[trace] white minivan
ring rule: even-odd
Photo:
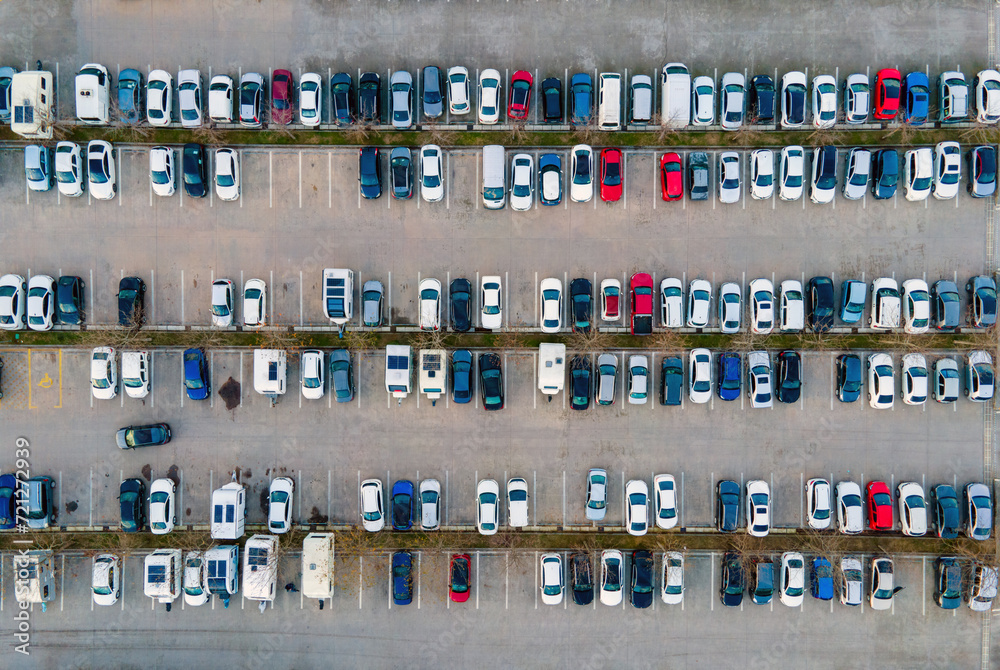
[[[621,129],[621,75],[617,73],[600,73],[599,78],[599,91],[598,124],[600,130],[614,131]]]
[[[482,159],[483,163],[483,201],[485,209],[503,209],[505,205],[505,150],[503,146],[497,145],[485,145],[483,149]]]
[[[680,63],[667,63],[661,70],[661,125],[673,128],[683,128],[690,124],[691,81],[690,73],[687,67]]]

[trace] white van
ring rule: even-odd
[[[615,131],[621,129],[621,75],[617,73],[600,73],[599,78],[598,126],[600,130]]]
[[[209,593],[218,596],[226,607],[228,607],[230,597],[238,592],[239,584],[239,545],[220,545],[207,550],[203,556],[207,567],[207,586]]]
[[[254,351],[254,391],[271,398],[272,406],[276,401],[278,395],[283,395],[286,391],[286,380],[287,374],[285,350],[263,349]]]
[[[84,65],[75,78],[76,98],[76,116],[83,123],[93,125],[107,124],[109,120],[110,104],[110,77],[107,70],[103,65],[93,63]]]
[[[385,385],[387,393],[400,400],[407,397],[411,389],[411,348],[407,345],[386,345]]]
[[[216,539],[224,539],[233,540],[241,538],[245,531],[246,503],[246,487],[236,482],[232,482],[212,492],[212,499],[211,538]]]
[[[548,343],[541,343],[539,347],[538,370],[537,374],[539,391],[545,395],[552,396],[562,391],[564,387],[566,346],[562,344]]]
[[[505,205],[505,150],[503,146],[497,145],[485,145],[483,149],[483,201],[486,209],[503,209]]]
[[[55,574],[53,550],[33,550],[22,553],[14,553],[13,560],[15,597],[18,603],[31,604],[41,604],[44,612],[46,603],[54,600],[55,592]]]
[[[278,565],[277,551],[278,539],[275,535],[256,535],[247,540],[244,549],[243,582],[242,588],[244,597],[248,599],[260,602],[260,611],[263,612],[268,602],[272,602],[275,596]]]
[[[441,349],[421,349],[419,356],[419,392],[425,394],[432,402],[432,406],[436,404],[436,400],[447,393],[447,372],[448,356],[446,351]]]
[[[332,323],[338,326],[342,334],[345,325],[353,318],[353,287],[354,275],[351,269],[343,269],[328,268],[323,270],[323,302],[325,312]]]
[[[629,123],[639,125],[649,124],[652,119],[653,109],[653,100],[652,79],[647,75],[634,75],[631,80],[629,96]]]
[[[662,67],[661,76],[661,125],[673,128],[683,128],[689,125],[690,121],[691,87],[691,77],[688,68],[680,63],[668,63]]]
[[[158,549],[145,557],[144,564],[144,594],[160,603],[166,603],[169,611],[170,604],[181,595],[183,563],[181,549]]]
[[[333,597],[334,585],[335,550],[335,541],[333,533],[309,533],[303,541],[302,560],[302,593],[304,597],[313,598],[322,600]]]
[[[29,139],[51,139],[53,135],[53,124],[55,120],[53,112],[54,97],[55,93],[52,73],[47,71],[26,71],[13,74],[9,90],[11,110],[11,130],[19,136]]]

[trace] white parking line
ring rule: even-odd
[[[299,202],[299,208],[302,208],[302,154],[301,149],[298,153],[298,180]]]
[[[269,207],[273,208],[273,151],[269,151]]]

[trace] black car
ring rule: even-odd
[[[542,83],[543,122],[548,123],[561,123],[563,118],[561,80],[557,78],[547,78]]]
[[[807,316],[810,328],[817,332],[825,332],[834,324],[834,316],[835,300],[834,285],[830,277],[817,276],[810,279],[807,284],[806,300],[807,304]]]
[[[367,72],[360,75],[358,90],[359,114],[362,123],[379,124],[381,120],[381,87],[379,74],[372,72]]]
[[[774,564],[772,561],[764,560],[754,560],[752,569],[750,575],[750,581],[749,590],[752,602],[756,604],[767,604],[771,602],[774,590],[775,575]]]
[[[767,75],[757,75],[752,78],[750,83],[748,114],[751,123],[773,123],[775,116],[775,87],[773,79]]]
[[[684,379],[684,364],[681,357],[673,356],[665,356],[662,361],[661,366],[660,389],[660,404],[668,406],[680,406],[682,402]]]
[[[380,197],[382,190],[382,181],[379,149],[375,147],[365,147],[359,150],[359,182],[362,196],[367,199],[376,199]]]
[[[137,277],[125,277],[120,280],[117,296],[118,302],[118,313],[119,325],[126,327],[134,327],[141,326],[144,321],[144,297],[146,288],[143,280]]]
[[[151,446],[161,446],[170,442],[172,434],[169,425],[165,423],[131,426],[120,429],[116,434],[116,444],[121,449],[132,449]]]
[[[146,496],[146,486],[141,478],[130,478],[121,481],[119,497],[121,518],[121,527],[124,532],[138,532],[144,530],[146,525],[146,517],[144,504]]]
[[[783,108],[785,111],[788,126],[800,126],[805,123],[807,91],[805,87],[797,83],[792,83],[784,87],[784,92]]]
[[[693,152],[688,156],[689,184],[689,195],[692,200],[707,200],[709,191],[709,180],[708,157],[707,153],[703,152]]]
[[[494,353],[482,353],[479,358],[479,372],[481,392],[484,409],[488,411],[502,410],[504,406],[504,389],[502,371],[502,362],[500,356]]]
[[[742,567],[740,555],[734,552],[726,552],[723,557],[721,566],[720,597],[723,605],[729,607],[739,607],[742,603],[745,586],[744,579],[744,572]]]
[[[574,332],[590,332],[593,304],[592,295],[592,285],[589,279],[583,278],[576,278],[570,284],[570,294],[571,312],[573,321],[572,325]]]
[[[585,410],[589,408],[592,380],[592,370],[590,357],[577,355],[572,358],[570,366],[570,378],[571,410]]]
[[[592,568],[590,556],[585,553],[574,553],[569,557],[570,577],[574,602],[579,605],[588,605],[593,602],[594,592],[594,585]]]
[[[862,384],[862,367],[860,357],[855,354],[842,354],[836,358],[837,391],[837,398],[842,402],[855,402],[860,397]]]
[[[720,480],[717,485],[716,519],[717,531],[730,533],[735,532],[739,526],[740,504],[740,487],[738,483],[732,480]]]
[[[182,170],[185,193],[191,197],[204,197],[207,193],[207,164],[204,147],[196,143],[187,143],[182,150]]]
[[[653,557],[651,552],[647,550],[637,550],[632,553],[631,592],[631,605],[636,608],[646,608],[651,606],[653,599],[654,582],[653,571]]]
[[[449,292],[451,329],[460,332],[468,332],[471,327],[471,300],[472,286],[470,280],[463,278],[457,278],[451,282]]]
[[[963,580],[962,567],[957,558],[953,557],[939,557],[936,561],[936,588],[933,597],[941,609],[952,610],[956,609],[962,604],[962,584]]]
[[[795,351],[783,351],[778,354],[777,363],[776,397],[779,402],[790,403],[797,402],[800,396],[802,383],[801,376],[801,356]]]
[[[813,159],[813,176],[812,187],[810,192],[812,196],[817,190],[822,191],[828,191],[836,188],[837,182],[837,151],[835,146],[824,146],[819,148],[814,152]]]
[[[59,323],[78,325],[83,323],[85,319],[84,304],[84,294],[85,283],[80,277],[72,276],[62,276],[57,280],[55,305],[56,319]]]
[[[440,68],[436,66],[425,66],[422,71],[421,88],[423,107],[423,113],[425,117],[433,119],[442,116],[444,109],[443,84],[443,77]]]
[[[875,152],[873,160],[873,166],[871,182],[872,194],[875,199],[889,199],[895,195],[899,176],[899,164],[897,151],[893,149],[882,149]]]
[[[938,537],[945,539],[952,539],[957,537],[961,529],[961,511],[956,493],[953,487],[946,484],[931,487],[930,496],[933,513],[933,526],[936,530]]]
[[[331,93],[332,116],[337,125],[348,125],[353,122],[354,116],[352,107],[353,95],[353,82],[350,74],[341,72],[332,76],[330,85]]]

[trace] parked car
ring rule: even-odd
[[[86,182],[84,178],[84,168],[81,147],[74,142],[62,141],[56,144],[54,165],[56,182],[60,194],[69,197],[78,197],[82,196]]]
[[[850,606],[859,606],[862,602],[863,583],[861,562],[856,557],[846,556],[841,559],[840,566],[838,588],[841,603]]]
[[[869,529],[875,531],[887,531],[892,529],[893,524],[891,492],[884,481],[869,481],[866,486],[866,492],[868,523]]]
[[[775,114],[775,88],[774,81],[769,75],[757,75],[752,77],[749,91],[748,120],[750,124],[770,124],[774,122]]]
[[[683,360],[680,356],[664,356],[661,361],[660,405],[675,406],[681,405],[684,385]]]
[[[957,537],[962,527],[960,510],[958,498],[953,487],[944,483],[930,488],[930,501],[933,512],[932,525],[938,537],[944,539],[953,539]]]
[[[101,140],[92,140],[88,143],[87,152],[88,178],[88,189],[93,197],[100,200],[109,200],[114,198],[117,191],[116,163],[111,143]]]
[[[622,604],[623,598],[624,564],[624,557],[621,551],[612,549],[601,552],[601,571],[600,600],[602,604],[609,606],[617,606]]]
[[[389,162],[389,168],[392,192],[392,196],[397,199],[411,199],[413,192],[413,168],[410,149],[403,147],[394,147],[390,153]],[[376,163],[376,174],[380,176],[380,168]]]
[[[721,564],[720,598],[723,605],[729,607],[739,607],[742,603],[744,591],[746,587],[741,556],[735,552],[726,552],[723,556]]]
[[[365,72],[360,75],[358,89],[358,117],[361,122],[376,125],[381,123],[382,100],[381,93],[381,78],[376,72]]]
[[[805,121],[806,97],[806,76],[801,72],[793,71],[783,74],[781,81],[782,110],[781,123],[781,128],[797,128],[802,126]]]
[[[391,104],[390,113],[393,128],[402,130],[410,128],[413,124],[412,109],[412,76],[406,70],[398,70],[393,72],[390,81]]]
[[[926,122],[929,114],[930,86],[928,76],[923,72],[909,72],[902,81],[901,99],[904,105],[903,114],[903,122],[915,126],[919,126]]]
[[[452,602],[460,603],[468,601],[471,590],[471,557],[467,554],[453,554],[450,561],[449,578],[449,596]]]
[[[151,533],[155,535],[169,534],[177,522],[177,513],[175,499],[176,486],[171,479],[163,478],[152,481],[148,503],[149,515],[149,525]]]
[[[596,399],[599,405],[610,405],[615,404],[617,380],[618,362],[617,355],[605,353],[598,356],[597,363],[597,378]]]
[[[970,278],[965,287],[969,304],[968,324],[974,328],[988,328],[996,323],[997,304],[996,293],[996,284],[992,277],[981,275]]]
[[[575,202],[589,202],[593,196],[594,157],[592,148],[587,145],[581,144],[573,147],[570,153],[571,159],[570,182],[570,199]]]
[[[542,602],[546,605],[557,605],[562,603],[564,588],[564,574],[561,554],[552,552],[541,553],[539,573],[541,580],[540,589]]]
[[[804,178],[804,150],[802,146],[785,146],[781,151],[779,161],[779,197],[784,201],[793,201],[802,198]]]
[[[165,445],[171,441],[171,431],[169,425],[162,423],[148,425],[130,426],[119,429],[116,434],[116,444],[121,449],[132,449],[153,446]]]
[[[871,96],[868,75],[856,73],[848,75],[844,87],[844,98],[845,120],[848,124],[859,124],[867,122],[871,101]]]
[[[426,66],[422,69],[421,92],[424,116],[430,119],[436,119],[443,115],[444,107],[444,93],[443,76],[439,66]]]
[[[469,350],[459,349],[452,353],[451,377],[452,391],[452,400],[458,404],[466,404],[472,401],[475,387],[472,379],[473,371],[473,361],[472,354]]]
[[[507,112],[510,119],[517,120],[523,120],[527,118],[530,102],[533,79],[532,75],[528,72],[524,70],[518,70],[513,75],[511,79]]]
[[[733,401],[739,398],[741,391],[742,367],[741,355],[737,352],[723,352],[717,355],[717,379],[716,386],[719,397],[725,401]]]
[[[894,594],[903,588],[894,586],[893,561],[887,557],[874,557],[871,564],[871,576],[870,607],[874,610],[885,610],[891,608]]]
[[[861,362],[859,356],[855,354],[840,354],[836,360],[837,387],[836,391],[838,399],[842,402],[854,402],[860,397],[862,385],[862,375]]]
[[[689,188],[689,196],[692,201],[708,200],[709,190],[709,179],[708,156],[706,152],[698,152],[691,152],[688,156],[688,168],[689,176],[688,180]]]
[[[323,110],[323,82],[319,74],[308,72],[301,75],[299,85],[299,123],[308,127],[315,128],[322,122]]]
[[[958,365],[953,359],[945,357],[937,360],[934,366],[934,381],[932,389],[932,397],[940,403],[951,403],[956,401],[959,395],[960,377]]]
[[[118,498],[120,510],[120,527],[123,532],[140,532],[145,530],[146,524],[145,504],[146,496],[146,489],[144,481],[140,478],[131,478],[121,481]]]
[[[751,480],[746,483],[746,493],[745,497],[747,526],[747,533],[754,537],[764,537],[768,535],[771,523],[771,506],[770,489],[767,483],[762,480]]]
[[[495,69],[489,68],[482,71],[479,76],[478,91],[478,120],[480,124],[491,125],[498,123],[502,102],[500,73]]]
[[[413,589],[412,562],[412,554],[408,551],[395,551],[392,556],[392,596],[394,604],[404,606],[412,603]]]
[[[562,164],[561,159],[557,154],[547,153],[540,156],[538,166],[538,185],[539,199],[542,205],[553,206],[560,204],[562,200]]]
[[[838,528],[842,534],[860,534],[863,530],[863,506],[861,496],[861,490],[858,484],[852,481],[840,481],[836,487]]]
[[[968,353],[966,357],[965,373],[966,381],[964,392],[969,399],[975,402],[985,402],[993,398],[995,385],[995,373],[992,356],[986,350],[976,350]]]
[[[268,531],[273,534],[283,534],[290,531],[293,523],[292,518],[294,491],[294,481],[287,477],[276,477],[270,482],[268,497]]]
[[[137,277],[123,277],[119,283],[119,289],[116,295],[118,303],[118,322],[120,326],[131,328],[140,327],[144,322],[144,298],[146,287],[144,281]]]
[[[923,536],[927,530],[927,508],[922,485],[915,482],[902,482],[897,486],[896,493],[900,523],[903,534],[909,536]]]
[[[383,530],[385,523],[385,516],[383,508],[383,486],[380,479],[367,479],[362,481],[360,488],[360,504],[363,529],[369,532],[377,532]]]
[[[820,129],[833,127],[837,119],[837,83],[833,76],[827,75],[818,75],[813,78],[812,85],[812,97],[813,125]]]
[[[802,554],[798,552],[784,552],[780,557],[779,578],[779,600],[788,607],[799,607],[803,603],[805,588],[805,560]]]
[[[765,351],[751,351],[745,355],[747,374],[747,393],[750,400],[751,408],[772,408],[772,375],[769,354]]]
[[[660,159],[660,174],[661,196],[664,201],[678,200],[682,198],[684,189],[683,180],[683,170],[680,155],[674,152],[667,152],[662,155]]]
[[[195,69],[179,70],[177,82],[178,86],[178,110],[182,128],[195,128],[202,125],[203,119],[202,79],[200,71]],[[275,71],[275,82],[279,73],[284,71]]]
[[[361,195],[366,199],[378,199],[382,193],[382,176],[380,150],[376,147],[364,147],[359,150],[359,167],[358,178]],[[409,149],[403,149],[407,154],[409,153]],[[395,180],[394,182],[394,195],[395,193]]]
[[[961,177],[961,151],[960,146],[957,142],[947,141],[936,144],[934,152],[934,164],[933,168],[934,178],[932,194],[937,199],[949,199],[957,196]],[[970,178],[974,173],[970,170]]]
[[[494,353],[481,353],[479,359],[479,378],[481,395],[484,409],[490,411],[504,409],[504,385],[500,357]]]
[[[414,518],[415,496],[415,488],[410,480],[397,480],[393,485],[391,492],[391,519],[393,530],[398,531],[411,530]]]
[[[812,566],[810,572],[810,591],[813,597],[819,600],[826,601],[832,601],[834,594],[834,588],[833,569],[829,560],[822,556],[818,556],[812,560]]]
[[[460,66],[453,66],[447,70],[447,88],[450,114],[459,116],[467,114],[471,111],[470,100],[470,89],[468,68]]]
[[[843,190],[845,198],[851,200],[861,200],[867,192],[871,171],[872,154],[868,149],[853,148],[848,151],[846,158],[846,171]]]
[[[883,353],[872,353],[867,357],[866,368],[868,372],[868,398],[870,406],[875,409],[892,409],[895,394],[893,360],[891,355]]]
[[[622,154],[620,150],[615,148],[606,148],[601,150],[600,198],[606,202],[616,202],[621,198],[622,194],[624,175],[624,171],[622,163]]]
[[[198,348],[189,348],[183,352],[184,384],[188,399],[197,400],[202,400],[210,396],[211,392],[207,360],[202,349]]]
[[[547,78],[543,80],[541,88],[542,102],[542,121],[545,123],[561,123],[563,118],[562,105],[562,84],[560,78]]]
[[[738,152],[728,151],[721,154],[719,158],[719,171],[718,175],[719,197],[721,203],[728,204],[739,202],[742,192],[740,169],[740,160]]]
[[[215,187],[217,196],[223,201],[235,201],[240,197],[241,189],[240,162],[239,155],[235,150],[228,148],[216,149],[215,156]]]
[[[984,541],[990,539],[993,522],[992,498],[990,488],[982,483],[974,482],[966,485],[963,491],[963,499],[966,521],[965,530],[966,534],[970,539]]]
[[[190,197],[204,197],[207,193],[207,162],[203,145],[188,142],[182,149],[182,176],[185,192]]]
[[[831,520],[832,500],[830,483],[826,480],[821,478],[812,478],[806,482],[805,495],[807,503],[807,523],[810,529],[823,530],[829,528]]]
[[[740,505],[740,497],[741,493],[739,484],[731,480],[720,480],[716,485],[716,527],[718,531],[726,533],[734,533],[739,527]]]
[[[588,605],[593,602],[594,588],[593,576],[590,556],[582,551],[569,555],[570,579],[574,602],[578,605]]]
[[[630,599],[631,605],[636,608],[647,608],[652,604],[654,587],[653,556],[649,550],[637,550],[632,552],[631,588]]]
[[[571,123],[575,125],[585,125],[591,122],[593,98],[593,81],[590,75],[586,73],[576,73],[571,76],[570,84],[572,103]]]
[[[901,94],[901,82],[902,76],[898,70],[891,68],[885,68],[878,71],[875,80],[875,90],[873,100],[873,118],[880,121],[893,120],[899,109]]]
[[[996,192],[997,172],[997,156],[996,149],[992,146],[980,146],[972,148],[967,154],[968,174],[967,191],[971,196],[979,198],[992,196]]]
[[[263,116],[262,111],[263,101],[266,96],[266,83],[259,73],[249,72],[242,75],[239,88],[239,122],[243,127],[260,128],[263,124]]]
[[[775,394],[778,401],[784,403],[792,403],[798,401],[801,393],[802,381],[802,359],[796,351],[781,351],[777,357],[777,375]]]

